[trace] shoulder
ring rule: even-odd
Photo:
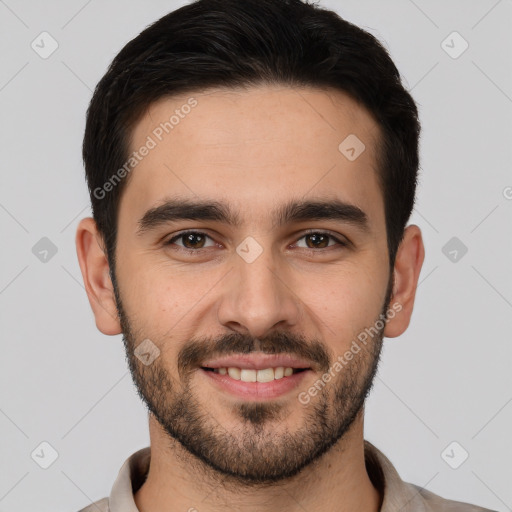
[[[413,484],[409,483],[408,486],[422,499],[425,506],[425,511],[428,512],[497,512],[490,509],[485,508],[465,502],[456,501],[444,498],[432,492]]]
[[[110,512],[109,505],[109,499],[106,497],[93,503],[87,506],[79,511],[77,512]]]

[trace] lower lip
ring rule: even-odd
[[[242,398],[255,401],[273,399],[284,395],[296,388],[312,370],[307,370],[297,373],[295,373],[290,376],[264,383],[260,382],[245,382],[233,379],[227,375],[223,375],[210,371],[199,369],[201,373],[220,389]]]

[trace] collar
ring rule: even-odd
[[[393,512],[397,510],[401,512],[427,512],[427,508],[417,487],[403,481],[395,468],[387,457],[371,443],[365,440],[364,445],[365,462],[368,474],[373,484],[383,496],[381,512]],[[150,462],[150,447],[145,447],[132,454],[123,464],[113,485],[109,499],[109,506],[110,512],[139,512],[135,504],[133,495],[143,484],[148,474]]]

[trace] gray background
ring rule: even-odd
[[[411,220],[422,228],[426,251],[414,315],[408,331],[399,338],[386,339],[382,363],[368,404],[365,436],[390,458],[403,478],[446,497],[475,503],[500,511],[512,510],[510,457],[512,453],[512,385],[510,332],[512,325],[512,175],[511,171],[512,55],[512,4],[511,0],[449,1],[404,0],[372,1],[325,0],[321,3],[376,35],[385,43],[419,106],[423,127],[421,148],[422,168],[417,207]],[[134,389],[125,361],[121,336],[107,337],[97,332],[82,282],[74,245],[75,229],[80,218],[91,215],[81,160],[84,115],[94,87],[117,52],[145,26],[183,3],[170,1],[46,1],[0,0],[0,39],[2,62],[0,69],[1,155],[0,221],[3,244],[0,286],[2,356],[0,360],[0,511],[74,511],[108,494],[121,465],[132,452],[149,444],[146,412]],[[58,49],[45,60],[31,48],[32,40],[42,46],[40,33],[46,31],[58,42]],[[30,457],[34,450],[49,461],[50,449],[39,446],[46,440],[59,454],[49,469],[43,469]],[[463,41],[449,34],[456,30],[470,45],[457,59],[449,55],[461,51]],[[446,464],[460,461],[463,448],[470,456],[457,470]],[[455,440],[461,447],[444,455],[444,449]],[[46,236],[58,251],[42,253],[48,243]],[[452,237],[457,237],[456,246],[442,250]],[[448,252],[458,250],[456,262]],[[461,243],[469,250],[462,257]]]

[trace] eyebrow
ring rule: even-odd
[[[172,222],[184,220],[201,221],[218,221],[234,227],[241,227],[240,214],[225,204],[217,201],[201,200],[191,200],[182,198],[166,199],[163,204],[148,210],[138,222],[137,234],[141,235],[153,230],[162,225]],[[274,213],[275,220],[273,224],[273,228],[296,222],[322,220],[332,220],[344,222],[352,225],[367,233],[370,228],[367,214],[357,206],[335,199],[328,200],[292,200],[276,209]]]

